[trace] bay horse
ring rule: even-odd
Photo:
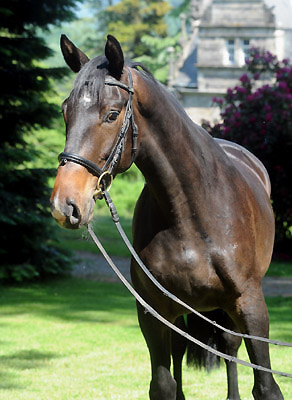
[[[66,37],[61,35],[61,49],[68,66],[77,74],[71,94],[63,103],[62,108],[66,125],[66,141],[64,153],[59,156],[60,163],[51,197],[52,215],[60,225],[74,230],[88,224],[92,217],[97,194],[96,186],[101,179],[105,186],[109,178],[126,171],[134,161],[144,176],[146,184],[137,202],[133,220],[133,241],[135,249],[156,279],[169,291],[197,310],[212,315],[212,319],[224,322],[226,326],[243,333],[269,338],[269,318],[262,290],[261,282],[271,260],[274,237],[274,219],[270,201],[270,183],[266,170],[258,159],[239,145],[222,140],[216,140],[191,120],[174,96],[152,76],[148,70],[137,63],[125,61],[120,43],[112,36],[108,34],[104,55],[91,60]],[[137,304],[139,324],[150,352],[152,376],[149,393],[150,400],[183,400],[181,366],[186,347],[185,342]],[[179,326],[185,326],[187,310],[162,294],[132,259],[131,264],[131,276],[134,287],[143,298],[166,319]],[[254,370],[253,396],[257,400],[281,400],[283,396],[271,373]],[[270,369],[269,344],[250,339],[244,339],[251,362]],[[233,355],[237,355],[240,339],[215,332],[216,345]],[[188,330],[193,334],[203,336],[206,343],[214,340],[214,327],[206,335],[201,321],[193,315],[187,317]],[[228,384],[228,399],[239,400],[236,365],[227,362]],[[174,379],[170,371],[172,356]],[[201,364],[206,363],[201,355]]]

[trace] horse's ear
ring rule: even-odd
[[[68,39],[66,35],[62,34],[61,36],[60,43],[62,53],[67,64],[72,70],[74,72],[79,72],[83,65],[87,63],[90,59],[79,49]]]
[[[105,55],[109,63],[109,73],[117,79],[119,80],[121,76],[124,65],[124,59],[123,52],[121,48],[120,44],[117,39],[113,36],[108,34],[105,49]]]

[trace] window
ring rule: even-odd
[[[244,65],[247,58],[249,58],[250,54],[250,39],[239,38],[235,38],[231,39],[231,38],[225,41],[226,50],[225,51],[224,59],[225,61],[225,65],[233,65],[242,66]]]
[[[249,58],[250,54],[250,40],[248,39],[242,39],[241,42],[241,47],[244,58],[244,63],[246,59]]]
[[[235,65],[235,40],[233,39],[228,39],[226,42],[226,46],[228,58],[228,63],[233,65],[234,63]]]

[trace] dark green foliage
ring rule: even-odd
[[[65,273],[70,265],[70,261],[65,252],[61,252],[48,244],[53,237],[53,232],[51,218],[48,212],[48,201],[50,194],[47,185],[47,180],[50,175],[55,175],[55,170],[34,169],[12,170],[4,170],[0,169],[0,197],[1,211],[0,215],[1,237],[0,256],[1,260],[0,279],[20,281],[26,279],[30,279]]]
[[[215,136],[234,141],[241,144],[257,155],[267,168],[271,179],[273,208],[275,213],[276,225],[275,255],[280,257],[291,258],[292,254],[292,159],[291,155],[292,151],[292,66],[288,60],[279,61],[275,56],[268,52],[252,49],[250,58],[247,62],[247,73],[241,76],[239,85],[227,91],[224,99],[213,99],[220,105],[223,122],[212,127],[207,125],[207,129]],[[269,80],[269,84],[264,84],[259,81],[262,77]]]
[[[74,16],[73,8],[75,7],[76,0],[40,0],[42,1],[34,0],[2,0],[1,5],[0,22],[0,26],[7,29],[10,33],[25,34],[33,33],[37,27],[47,29],[49,25],[71,20]]]
[[[0,223],[1,229],[0,252],[1,262],[0,279],[22,280],[59,274],[70,267],[68,256],[48,244],[52,238],[51,221],[48,207],[50,194],[47,185],[48,177],[55,173],[49,170],[31,169],[25,168],[25,162],[33,160],[37,157],[37,151],[26,144],[24,135],[33,135],[36,130],[50,126],[59,110],[49,99],[53,96],[52,80],[61,78],[67,73],[67,68],[43,68],[41,62],[52,54],[46,43],[36,34],[39,28],[48,29],[49,25],[72,19],[75,0],[11,0],[2,2],[0,13],[1,28],[0,33],[0,84],[1,88],[0,109]]]

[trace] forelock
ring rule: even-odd
[[[108,72],[108,62],[105,56],[100,56],[95,58],[94,58],[84,65],[77,75],[74,82],[74,86],[72,94],[73,96],[73,101],[78,100],[82,97],[86,98],[90,98],[92,102],[98,102],[101,96],[102,91],[104,86],[105,78]]]

